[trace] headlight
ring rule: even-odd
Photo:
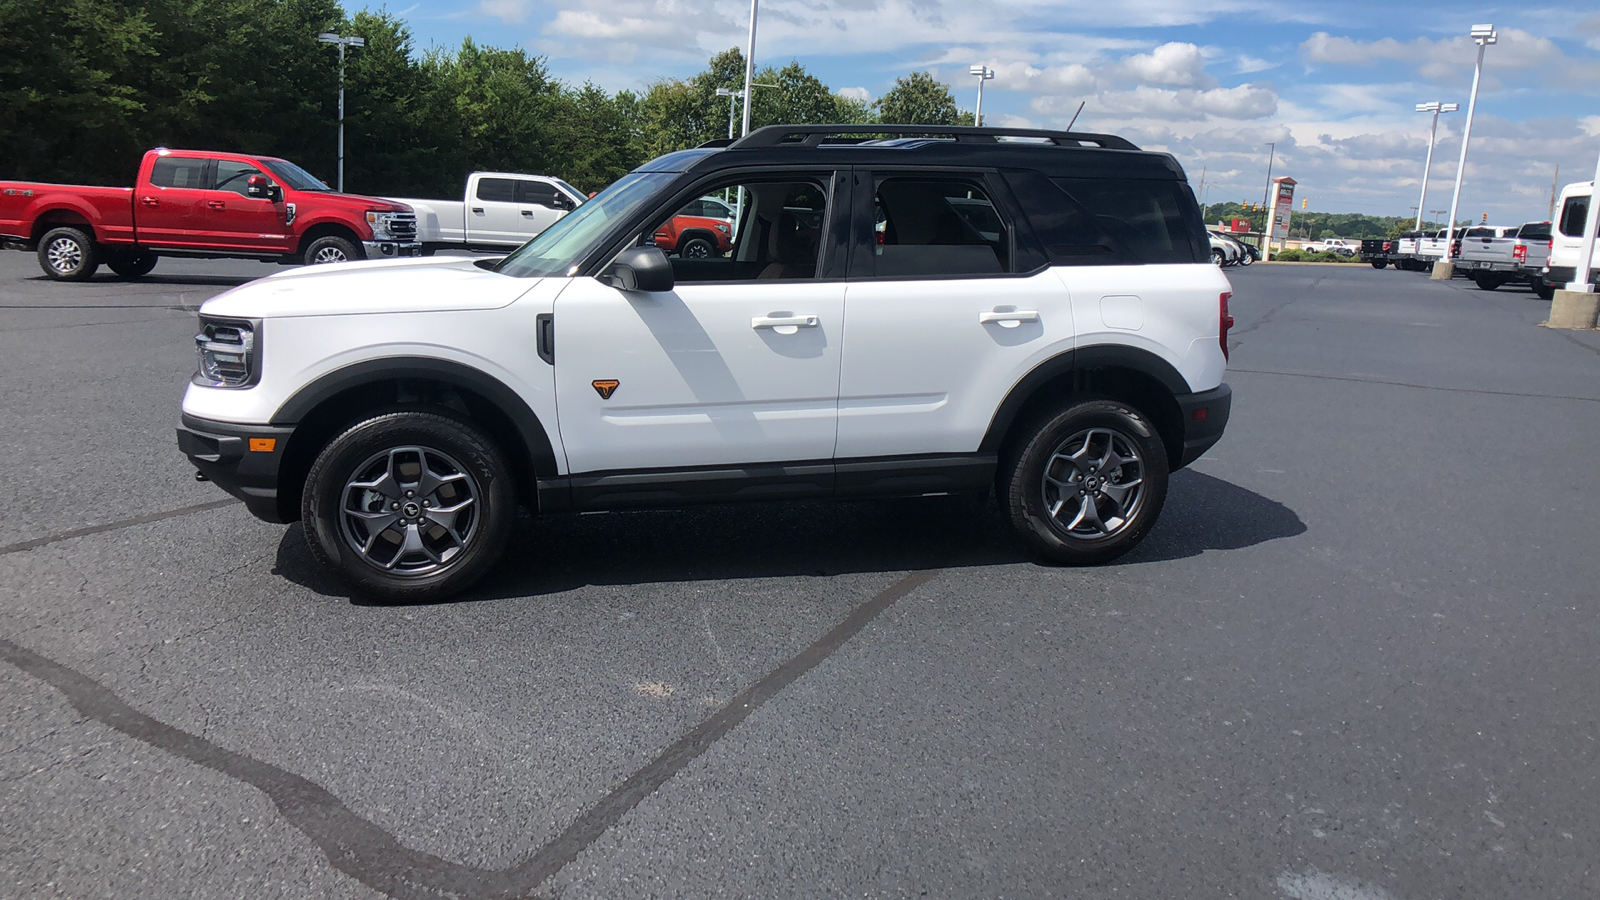
[[[191,382],[197,385],[216,388],[242,388],[254,385],[259,381],[260,372],[259,357],[260,349],[259,338],[260,320],[225,320],[202,317],[200,321],[200,331],[195,337],[198,360],[198,368]]]
[[[391,238],[390,226],[392,214],[387,212],[373,211],[367,211],[366,220],[373,232],[374,238],[379,240]]]
[[[715,226],[723,235],[730,235],[730,227],[726,224],[718,223]]]

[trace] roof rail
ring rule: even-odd
[[[851,124],[847,125],[781,125],[767,126],[753,131],[729,145],[731,149],[761,148],[792,144],[809,147],[819,146],[832,136],[856,135],[860,136],[897,135],[912,137],[949,137],[958,142],[996,143],[998,139],[1011,137],[1044,139],[1058,146],[1094,146],[1106,149],[1135,150],[1140,149],[1125,139],[1114,135],[1015,128],[928,125]]]

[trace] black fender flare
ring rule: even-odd
[[[1094,345],[1069,350],[1042,361],[1019,380],[1011,389],[996,411],[979,447],[981,451],[998,452],[1020,413],[1041,388],[1060,377],[1093,368],[1114,367],[1138,372],[1151,378],[1160,384],[1174,397],[1193,393],[1191,388],[1174,366],[1150,351],[1125,345]]]
[[[380,382],[411,379],[436,381],[476,393],[493,403],[513,423],[529,452],[535,476],[552,477],[559,473],[550,437],[539,419],[523,398],[499,380],[479,370],[457,362],[429,357],[392,357],[359,362],[333,371],[302,387],[281,405],[269,420],[272,425],[294,426],[325,400],[351,389]]]

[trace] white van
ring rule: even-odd
[[[1557,207],[1557,216],[1551,231],[1552,238],[1548,263],[1540,273],[1540,280],[1535,286],[1542,296],[1551,291],[1562,288],[1573,280],[1579,260],[1584,229],[1594,188],[1594,181],[1569,184],[1562,189]],[[1600,273],[1591,268],[1590,279],[1592,285],[1600,278]]]

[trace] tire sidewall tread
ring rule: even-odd
[[[301,502],[301,517],[307,545],[318,562],[335,573],[362,597],[384,603],[433,602],[466,589],[492,570],[503,553],[514,524],[517,493],[511,479],[512,468],[492,440],[463,418],[433,409],[397,408],[374,413],[346,428],[322,448],[306,476]],[[478,529],[462,558],[435,574],[412,577],[388,575],[374,568],[345,544],[339,521],[344,485],[356,466],[384,448],[418,443],[445,452],[472,470],[480,491]]]

